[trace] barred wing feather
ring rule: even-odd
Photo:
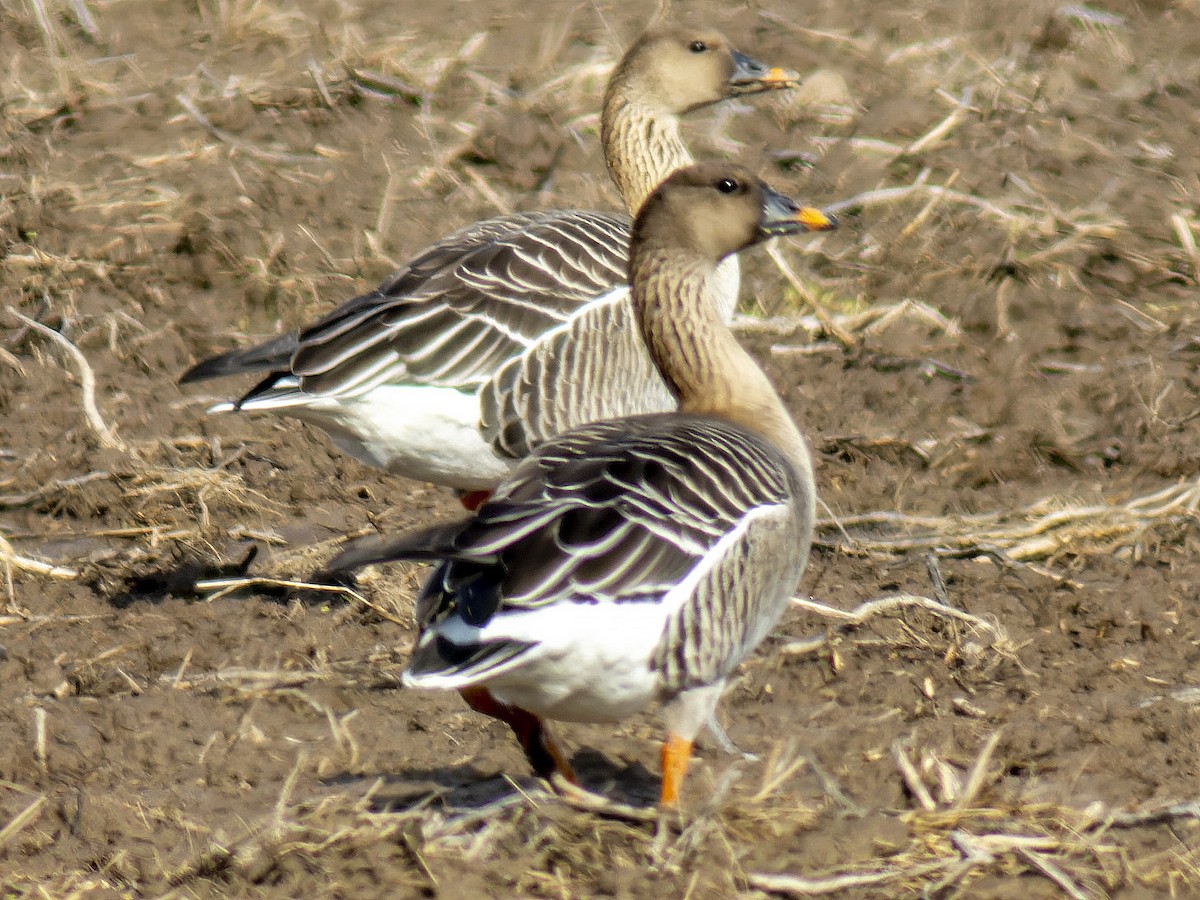
[[[635,322],[627,288],[624,284],[578,310],[569,321],[550,330],[535,346],[507,361],[480,390],[481,434],[500,457],[522,458],[550,438],[583,424],[639,413],[668,412],[677,404],[650,358]]]
[[[304,331],[290,365],[304,391],[319,395],[354,396],[383,383],[399,381],[464,389],[478,387],[508,360],[532,346],[547,331],[567,320],[576,308],[626,280],[629,222],[624,216],[586,211],[558,211],[515,215],[475,224],[428,248],[377,291],[352,301]]]

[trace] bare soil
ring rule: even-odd
[[[1063,7],[1031,0],[966,5],[950,0],[677,4],[674,16],[716,25],[759,58],[816,74],[803,91],[698,114],[690,133],[702,156],[736,156],[794,195],[825,205],[850,199],[840,232],[776,248],[799,279],[790,285],[765,251],[746,259],[742,328],[817,448],[825,514],[800,604],[727,692],[720,721],[748,760],[704,739],[679,821],[632,822],[567,807],[530,776],[510,735],[448,696],[400,690],[419,569],[365,575],[359,599],[268,588],[191,591],[195,578],[242,574],[304,580],[348,533],[401,528],[457,513],[450,493],[365,469],[295,422],[205,415],[206,405],[246,386],[218,383],[181,391],[174,379],[195,358],[299,325],[376,283],[425,241],[495,210],[616,204],[596,145],[597,105],[607,69],[650,11],[626,4],[463,0],[443,2],[0,0],[0,795],[0,895],[7,897],[231,896],[754,897],[765,893],[1006,898],[1200,896],[1200,626],[1194,606],[1200,584],[1197,245],[1200,198],[1200,6],[1187,0]],[[622,726],[562,729],[586,784],[624,803],[644,804],[656,794],[658,723],[651,712]],[[17,313],[65,337],[80,359]]]

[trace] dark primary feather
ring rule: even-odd
[[[371,535],[348,542],[347,547],[329,563],[326,570],[331,574],[348,573],[366,566],[401,560],[423,561],[440,560],[454,554],[454,539],[467,521],[461,521],[443,523],[397,535]]]
[[[351,300],[296,336],[286,336],[255,348],[231,352],[200,363],[184,374],[187,381],[243,372],[276,370],[281,378],[264,380],[244,401],[271,390],[275,383],[292,374],[299,377],[301,391],[319,395],[356,394],[390,381],[461,388],[474,387],[490,378],[505,362],[537,341],[546,331],[568,319],[576,308],[626,280],[630,220],[619,214],[569,210],[517,214],[475,222],[425,249],[375,291]]]
[[[269,372],[287,368],[298,344],[298,334],[289,333],[249,348],[233,350],[206,359],[189,368],[179,379],[181,385],[203,380],[249,373]]]
[[[330,565],[337,572],[392,559],[443,560],[422,591],[417,617],[423,626],[456,612],[471,624],[481,624],[500,611],[531,609],[564,600],[579,602],[622,602],[658,599],[692,569],[699,559],[753,507],[787,502],[797,491],[792,472],[777,450],[758,437],[724,420],[662,413],[588,425],[549,442],[522,463],[474,517],[393,538],[369,538],[353,544]]]

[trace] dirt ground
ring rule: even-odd
[[[823,524],[799,603],[726,694],[719,720],[746,758],[704,738],[679,821],[629,822],[567,807],[530,776],[512,737],[448,696],[399,690],[418,569],[365,574],[360,599],[259,588],[189,591],[196,576],[249,575],[305,579],[347,534],[400,528],[456,514],[450,492],[380,474],[338,454],[318,433],[284,420],[205,416],[206,406],[247,386],[215,382],[181,391],[175,379],[194,359],[301,324],[376,283],[425,241],[495,210],[616,204],[597,148],[597,107],[606,70],[651,14],[646,4],[547,2],[534,22],[524,0],[412,3],[252,0],[0,0],[0,772],[0,895],[6,897],[755,897],[767,894],[1010,898],[1200,896],[1200,622],[1193,607],[1200,584],[1197,250],[1200,198],[1200,9],[1194,0],[1096,3],[816,0],[676,3],[673,17],[715,25],[758,58],[815,74],[802,91],[697,114],[688,133],[701,156],[737,156],[794,196],[845,209],[840,232],[776,247],[799,280],[792,286],[761,248],[744,261],[742,334],[768,367],[818,452]],[[649,713],[622,726],[561,729],[587,786],[630,804],[656,795],[658,720]]]

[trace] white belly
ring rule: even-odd
[[[487,687],[497,699],[553,720],[600,723],[621,721],[660,698],[661,682],[649,663],[665,627],[666,611],[661,603],[641,602],[582,604],[563,602],[541,609],[498,616],[481,627],[468,626],[459,619],[449,619],[438,628],[447,638],[458,643],[504,638],[539,642],[514,667],[496,677],[474,683]],[[418,687],[463,687],[452,677],[406,678],[406,683]]]
[[[479,432],[479,402],[477,396],[447,387],[380,385],[362,396],[346,399],[312,397],[305,404],[280,408],[278,412],[308,421],[324,429],[339,448],[363,462],[403,476],[463,490],[490,489],[509,472],[513,462],[496,456]]]

